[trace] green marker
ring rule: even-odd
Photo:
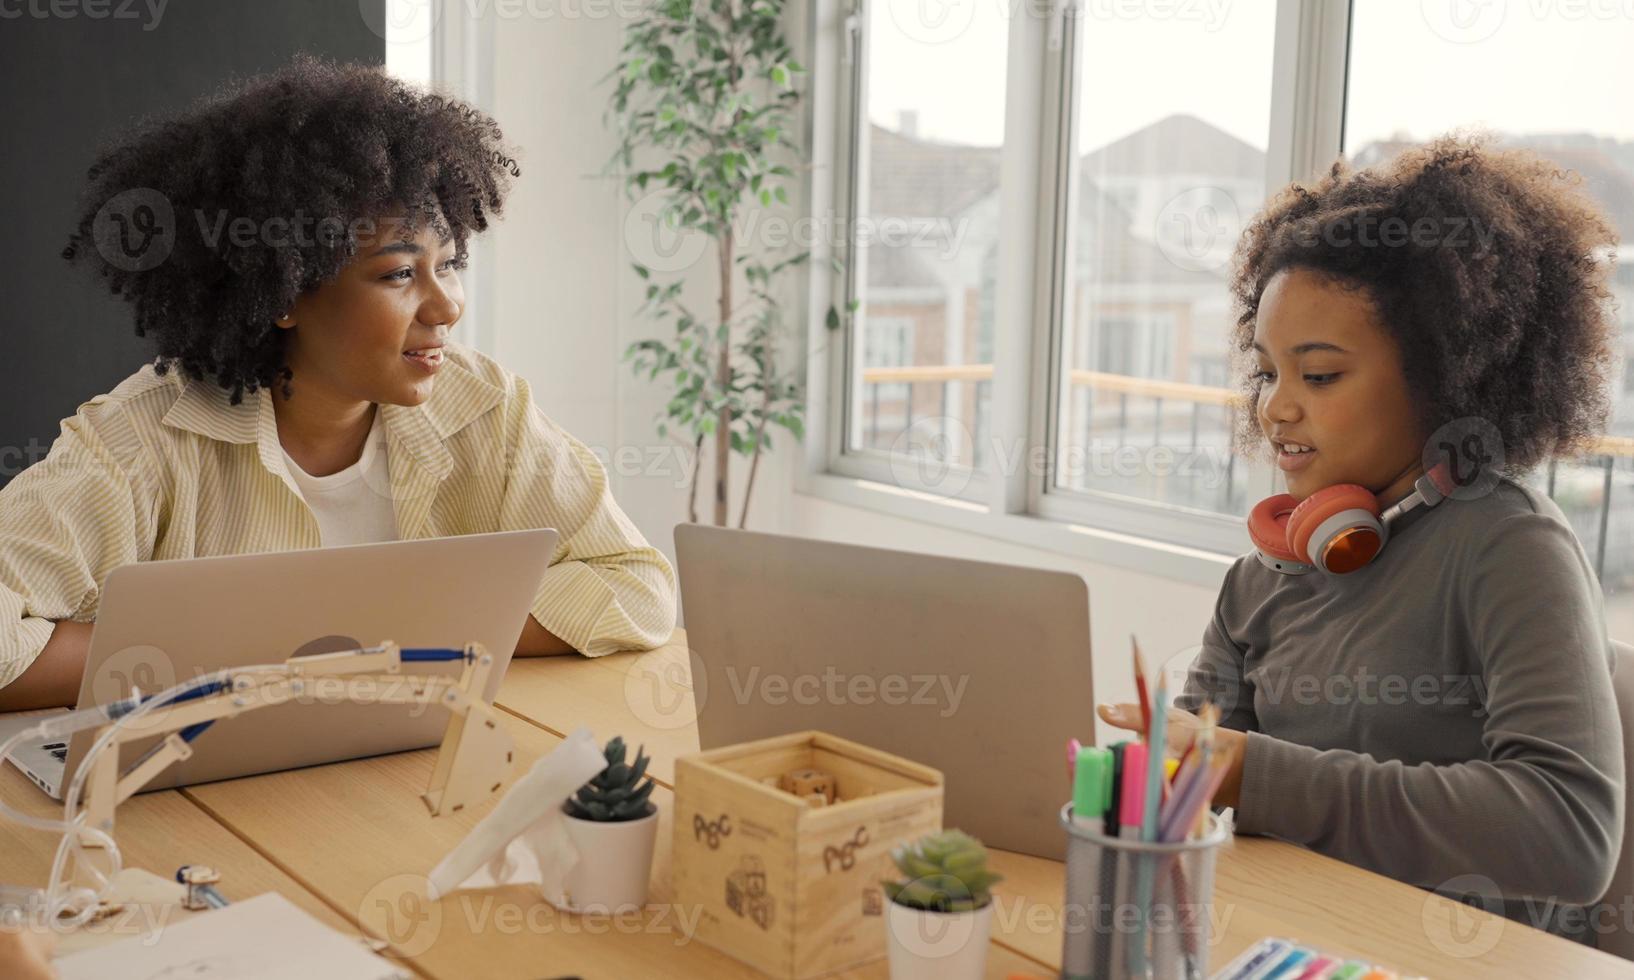
[[[1110,750],[1089,746],[1079,748],[1075,769],[1073,804],[1073,818],[1089,829],[1100,832],[1102,819],[1111,806],[1113,758]]]

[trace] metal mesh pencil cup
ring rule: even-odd
[[[1208,976],[1209,925],[1215,863],[1219,848],[1229,837],[1228,827],[1210,811],[1202,837],[1173,843],[1149,843],[1112,837],[1074,822],[1070,803],[1061,809],[1060,821],[1067,834],[1062,980],[1122,980],[1126,978],[1204,978]]]

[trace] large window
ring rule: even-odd
[[[1067,199],[1056,206],[1073,218],[1064,228],[1060,320],[1052,363],[1057,397],[1049,491],[1113,497],[1233,516],[1272,487],[1270,467],[1253,468],[1232,457],[1227,363],[1231,320],[1227,284],[1231,252],[1244,221],[1266,198],[1276,4],[1235,4],[1219,22],[1202,17],[1101,17],[1088,6],[1066,54],[1075,134],[1066,134],[1073,158],[1065,162]]]
[[[854,458],[881,460],[909,455],[934,457],[937,472],[978,469],[983,465],[989,384],[992,378],[993,296],[996,281],[1001,148],[1005,122],[1007,4],[987,2],[924,3],[887,1],[868,4],[855,73],[858,111],[853,132],[854,190],[851,230],[855,308],[847,369],[848,398],[844,450]]]
[[[387,70],[393,75],[421,85],[429,85],[432,80],[432,42],[437,20],[437,11],[431,5],[410,0],[386,0],[384,14]]]
[[[974,0],[850,0],[855,12],[838,168],[839,199],[863,233],[837,301],[857,304],[836,372],[846,388],[829,402],[841,438],[829,440],[831,470],[910,486],[926,459],[968,477],[921,489],[971,498],[957,513],[1032,514],[1233,555],[1249,547],[1241,520],[1255,501],[1282,488],[1278,473],[1232,454],[1230,436],[1237,382],[1231,342],[1230,257],[1243,227],[1279,187],[1319,175],[1339,155],[1366,166],[1446,131],[1483,126],[1580,174],[1625,241],[1634,242],[1634,21],[1615,4],[1426,4],[1308,0],[1218,5]],[[1591,455],[1542,468],[1533,478],[1566,512],[1605,585],[1613,635],[1634,637],[1634,344],[1610,431]],[[1634,246],[1624,246],[1613,279],[1624,336],[1634,335]],[[879,234],[889,222],[925,230],[914,245]]]
[[[1612,281],[1626,350],[1634,351],[1634,246],[1634,185],[1634,114],[1627,103],[1634,88],[1634,22],[1619,5],[1523,4],[1472,6],[1467,18],[1426,16],[1442,5],[1410,6],[1358,3],[1353,14],[1343,152],[1359,166],[1386,160],[1407,146],[1456,128],[1477,127],[1493,132],[1504,144],[1532,149],[1582,177],[1584,188],[1599,202],[1623,242]],[[1550,494],[1573,525],[1605,588],[1609,631],[1618,638],[1634,638],[1634,404],[1625,379],[1614,388],[1618,398],[1609,434],[1597,453],[1583,459],[1558,461],[1532,474],[1532,483]]]

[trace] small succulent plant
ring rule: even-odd
[[[891,857],[903,876],[902,880],[883,882],[886,893],[893,902],[908,907],[933,912],[956,912],[973,911],[986,906],[991,900],[990,886],[1003,879],[986,868],[987,852],[978,840],[958,829],[949,829],[900,845],[892,850]]]
[[[599,822],[617,822],[634,820],[649,815],[655,806],[649,799],[654,787],[651,777],[645,774],[651,759],[639,748],[634,763],[626,763],[627,747],[621,736],[616,736],[607,743],[604,753],[608,765],[564,802],[564,808],[569,815],[581,819]]]

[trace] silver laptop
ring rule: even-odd
[[[1075,574],[682,524],[675,535],[701,745],[705,749],[806,729],[820,729],[935,767],[945,774],[944,824],[970,832],[993,847],[1060,859],[1065,836],[1056,819],[1069,795],[1063,749],[1069,737],[1092,739],[1095,731],[1087,585]]]
[[[462,647],[478,641],[496,656],[496,667],[482,696],[492,703],[556,547],[557,531],[543,529],[258,554],[135,563],[116,568],[106,578],[77,704],[83,708],[125,697],[134,689],[150,694],[227,667],[281,662],[292,656],[356,648],[390,640],[404,647]],[[158,789],[430,746],[440,742],[449,716],[441,707],[340,703],[318,695],[222,720],[192,743],[194,754],[149,782],[145,789]],[[93,738],[88,730],[66,740],[21,746],[11,758],[44,791],[58,799]],[[414,672],[459,676],[459,663],[415,663]],[[130,764],[158,738],[130,742],[122,751],[122,765]],[[0,738],[37,722],[38,712],[32,718],[5,716]]]

